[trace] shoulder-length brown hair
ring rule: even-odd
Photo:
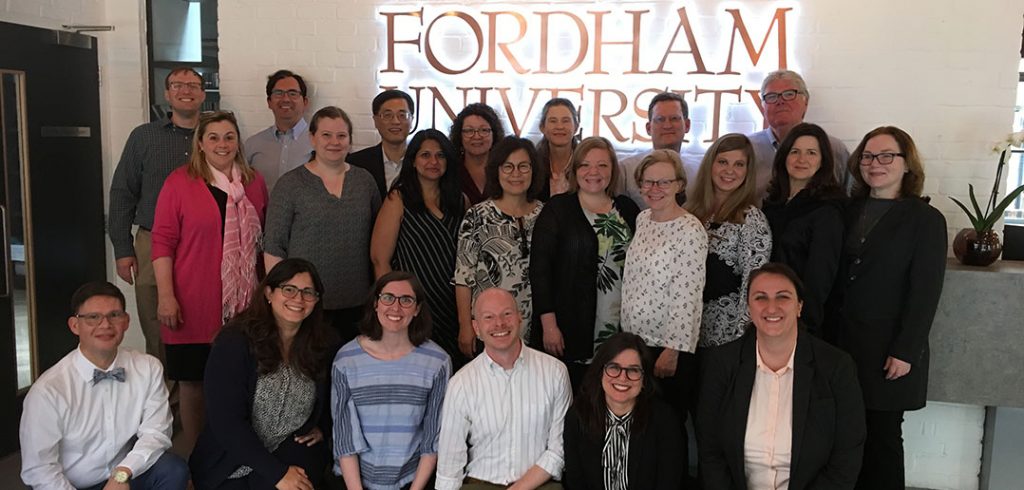
[[[187,164],[188,168],[187,173],[191,178],[200,179],[208,183],[214,183],[213,175],[204,155],[200,148],[200,142],[206,134],[208,126],[213,123],[226,121],[231,123],[235,131],[238,143],[238,147],[234,162],[239,168],[243,184],[248,184],[254,179],[255,173],[245,160],[241,136],[236,118],[233,113],[226,111],[201,112],[198,124],[194,132],[190,158]]]
[[[883,135],[888,135],[894,138],[899,146],[899,150],[903,155],[907,170],[902,179],[898,197],[920,197],[925,179],[925,174],[919,152],[911,136],[903,130],[894,126],[882,126],[874,129],[865,135],[857,147],[851,154],[847,166],[854,179],[850,197],[866,197],[870,191],[870,187],[861,175],[860,158],[868,141],[876,136]]]
[[[597,441],[604,440],[606,420],[608,409],[602,382],[604,367],[623,351],[634,350],[638,353],[643,371],[642,385],[633,410],[633,429],[642,432],[648,423],[656,391],[654,379],[654,356],[650,349],[640,337],[628,332],[619,332],[608,338],[595,353],[593,359],[582,380],[579,393],[573,401],[573,407],[589,437]]]
[[[722,136],[706,151],[698,171],[692,196],[688,196],[684,209],[690,212],[703,222],[707,221],[713,213],[719,222],[744,223],[746,211],[756,203],[756,160],[751,141],[743,134],[731,133]],[[719,209],[714,210],[714,188],[712,180],[711,170],[719,154],[739,149],[745,155],[747,172],[743,184],[728,196]]]
[[[271,305],[267,302],[267,292],[277,288],[300,273],[308,273],[312,280],[314,288],[322,297],[324,289],[321,279],[312,263],[300,258],[286,258],[273,267],[257,288],[250,305],[224,327],[225,331],[235,330],[241,332],[249,341],[250,349],[257,363],[257,369],[260,374],[266,374],[277,370],[283,361],[282,346],[280,335]],[[332,332],[323,324],[323,309],[321,301],[317,301],[311,312],[301,323],[291,345],[288,363],[311,379],[321,379],[326,375],[331,346],[337,346]]]
[[[609,161],[611,168],[611,176],[605,192],[609,197],[614,198],[616,189],[618,188],[618,182],[622,178],[616,153],[610,141],[603,137],[599,136],[593,136],[583,139],[573,152],[569,168],[568,180],[570,188],[570,192],[578,192],[579,188],[576,176],[577,171],[582,164],[583,160],[590,151],[596,149],[604,149],[609,155]]]
[[[798,138],[805,136],[809,136],[815,139],[819,144],[820,165],[818,169],[806,185],[805,190],[812,196],[818,198],[833,198],[842,196],[842,192],[836,180],[835,173],[835,165],[845,165],[846,162],[835,162],[832,147],[829,136],[820,126],[809,123],[800,123],[792,129],[780,144],[776,152],[772,166],[772,176],[768,186],[766,202],[786,202],[791,192],[790,181],[787,164],[788,156]]]
[[[366,302],[363,320],[360,325],[360,333],[372,340],[378,340],[382,338],[383,330],[376,312],[377,301],[384,287],[391,283],[404,281],[410,284],[416,299],[416,306],[420,308],[419,313],[411,321],[408,327],[408,337],[413,346],[419,346],[430,338],[432,325],[430,309],[427,303],[425,290],[415,275],[404,271],[392,271],[380,277],[376,282]]]
[[[485,171],[484,195],[491,199],[500,199],[503,195],[503,190],[500,183],[500,168],[507,160],[511,154],[518,150],[522,150],[526,152],[531,167],[530,184],[527,190],[526,197],[528,201],[535,201],[540,194],[547,178],[547,173],[541,165],[536,149],[530,140],[510,135],[500,141],[496,142],[489,153]]]

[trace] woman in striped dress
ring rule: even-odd
[[[332,368],[332,393],[331,398],[336,472],[340,472],[348,489],[389,490],[425,488],[436,467],[441,407],[451,370],[450,359],[437,344],[429,340],[431,327],[430,307],[420,302],[426,295],[418,280],[410,273],[397,271],[385,274],[377,281],[360,328],[362,334],[338,350]]]
[[[444,134],[432,128],[417,133],[409,144],[399,177],[381,208],[375,225],[371,242],[371,258],[377,278],[393,270],[407,271],[416,275],[423,284],[433,320],[432,338],[451,356],[454,366],[461,366],[466,360],[458,348],[458,325],[454,286],[450,283],[454,273],[458,230],[466,207],[466,202],[460,191],[457,170],[458,160],[454,149]]]

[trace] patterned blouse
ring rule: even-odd
[[[267,450],[272,453],[287,438],[291,436],[306,423],[312,413],[316,398],[316,387],[315,382],[288,364],[282,364],[277,370],[257,378],[252,410],[252,420],[253,428]],[[252,472],[252,468],[243,465],[230,475],[229,479],[244,477]]]
[[[633,234],[625,220],[613,207],[608,213],[593,213],[584,209],[584,213],[594,229],[598,244],[597,294],[595,324],[594,351],[608,338],[621,330],[620,313],[622,293],[622,278],[626,255]]]
[[[524,339],[529,338],[530,324],[532,316],[532,298],[529,280],[529,248],[532,241],[534,225],[542,208],[540,202],[532,212],[521,218],[516,218],[502,212],[493,200],[489,199],[474,206],[467,211],[460,226],[453,284],[470,288],[473,298],[485,289],[496,287],[509,291],[517,300],[523,320],[521,335]]]
[[[760,209],[752,206],[746,210],[744,223],[708,223],[709,252],[707,256],[707,277],[703,296],[704,304],[699,346],[704,347],[718,346],[739,338],[743,335],[749,322],[746,300],[748,278],[751,271],[768,262],[771,254],[771,231],[766,218]]]
[[[702,295],[706,278],[705,268],[708,252],[708,238],[701,221],[689,212],[667,222],[656,222],[651,219],[651,210],[644,210],[639,214],[636,224],[636,233],[630,245],[626,259],[622,292],[622,330],[638,334],[649,346],[664,347],[683,352],[694,353],[700,332],[702,309]]]

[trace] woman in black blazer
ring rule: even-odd
[[[620,330],[619,305],[621,298],[622,273],[628,246],[633,234],[638,208],[629,197],[612,195],[621,176],[613,146],[607,139],[595,136],[584,139],[573,153],[569,178],[571,192],[554,196],[547,202],[538,217],[534,228],[529,272],[532,291],[534,326],[531,330],[531,343],[565,362],[575,393],[597,345],[605,339]]]
[[[604,490],[625,489],[648,490],[679,490],[686,465],[677,417],[669,406],[656,397],[653,375],[653,356],[641,338],[635,334],[623,332],[613,335],[595,353],[593,361],[585,376],[579,394],[566,415],[564,433],[565,469],[562,483],[566,490]]]
[[[749,284],[748,307],[754,328],[739,339],[706,352],[698,409],[697,430],[700,465],[704,489],[853,489],[860,466],[865,434],[863,404],[853,362],[848,355],[800,328],[798,321],[803,303],[801,281],[789,267],[779,263],[769,263],[752,272]]]
[[[813,334],[819,335],[824,315],[824,305],[834,284],[839,265],[844,231],[842,207],[845,196],[835,179],[834,165],[846,162],[835,162],[829,137],[820,126],[802,122],[791,130],[776,152],[767,196],[762,209],[768,220],[772,233],[772,261],[784,263],[794,269],[804,284],[805,294],[801,320]]]
[[[901,428],[904,411],[920,409],[925,405],[929,359],[928,336],[941,293],[947,254],[947,231],[944,216],[920,197],[924,179],[923,167],[914,142],[906,132],[894,127],[879,127],[867,134],[852,154],[849,165],[854,181],[852,200],[845,217],[847,233],[837,282],[828,306],[834,320],[825,325],[838,327],[833,334],[838,346],[850,353],[856,363],[867,409],[867,437],[864,463],[857,488],[872,489],[904,488],[904,460]]]
[[[323,291],[322,283],[313,265],[304,259],[288,258],[274,266],[260,285],[256,296],[248,308],[223,328],[213,345],[205,373],[206,421],[189,461],[196,489],[255,489],[310,490],[318,485],[330,457],[330,450],[324,442],[324,434],[330,432],[328,358],[337,344],[322,323],[322,309],[319,299]]]

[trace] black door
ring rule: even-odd
[[[67,328],[70,295],[82,282],[105,279],[105,256],[98,68],[96,41],[93,37],[0,22],[0,111],[2,126],[2,181],[0,187],[0,326],[0,455],[18,449],[17,430],[23,397],[32,380],[77,346],[77,341]]]

